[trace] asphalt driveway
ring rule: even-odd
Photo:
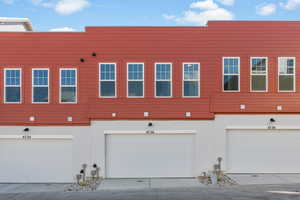
[[[295,184],[293,185],[264,185],[260,186],[256,185],[238,186],[226,188],[210,187],[184,188],[162,189],[153,189],[131,190],[107,190],[92,192],[75,193],[69,192],[59,192],[37,193],[22,193],[4,194],[0,194],[0,199],[3,200],[53,200],[81,200],[85,199],[92,200],[250,200],[254,199],[265,200],[292,200],[300,199],[300,192],[298,192],[300,188],[300,184]]]

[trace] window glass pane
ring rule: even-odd
[[[129,81],[128,84],[128,96],[138,97],[142,97],[143,95],[143,82],[141,81]]]
[[[5,96],[5,101],[8,102],[20,102],[20,87],[6,87],[5,90],[6,98]]]
[[[20,84],[20,70],[6,70],[6,85],[9,86],[19,86]]]
[[[129,64],[128,67],[128,80],[143,80],[143,64]]]
[[[199,65],[197,64],[184,64],[184,80],[198,80],[199,78]]]
[[[239,59],[237,58],[225,58],[224,61],[224,74],[239,74]]]
[[[115,80],[115,64],[100,64],[100,76],[101,80]]]
[[[279,78],[279,90],[282,91],[293,91],[294,89],[294,76],[292,75],[280,75]]]
[[[41,85],[47,86],[48,84],[48,70],[34,70],[34,74],[33,72],[34,77],[33,77],[34,79],[33,84],[36,86],[43,86]]]
[[[198,96],[199,94],[199,85],[198,81],[184,81],[184,96],[189,97]]]
[[[252,59],[252,74],[266,74],[267,65],[266,58],[256,58]]]
[[[239,89],[239,76],[237,75],[225,75],[224,78],[224,91],[238,91]]]
[[[294,63],[294,59],[286,58],[280,58],[279,62],[279,66],[280,74],[294,74],[294,67],[295,69]]]
[[[156,64],[156,80],[171,80],[171,64]]]
[[[76,84],[76,73],[74,69],[66,69],[61,71],[61,85],[66,86],[75,86]]]
[[[76,87],[62,87],[61,90],[61,102],[66,102],[64,103],[71,102],[76,102]]]
[[[171,82],[169,81],[157,81],[156,84],[156,96],[161,97],[170,97],[171,95]]]
[[[266,76],[262,75],[253,75],[252,78],[252,90],[255,91],[266,91]]]
[[[34,87],[33,90],[33,102],[48,102],[48,87]]]
[[[102,98],[103,97],[114,97],[115,95],[115,82],[113,81],[101,81],[100,86],[100,90]]]

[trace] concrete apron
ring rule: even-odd
[[[264,185],[269,184],[267,185],[286,184],[293,184],[300,183],[300,174],[229,174],[229,178],[230,177],[234,180],[240,185]]]
[[[174,178],[156,178],[152,179],[148,178],[143,178],[145,179],[107,179],[103,181],[100,185],[97,190],[122,190],[141,189],[162,188],[182,188],[201,187],[205,187],[198,179],[194,178],[182,178],[178,179]]]

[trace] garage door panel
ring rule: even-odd
[[[285,132],[276,130],[272,131],[268,130],[269,131],[262,131],[254,133],[248,132],[240,132],[228,133],[227,138],[227,163],[228,171],[234,173],[300,173],[300,159],[299,155],[300,149],[300,133],[292,132]]]
[[[64,182],[72,182],[72,140],[21,140],[17,139],[5,140],[1,139],[0,142],[0,153],[1,161],[0,182],[32,183],[38,183],[51,182],[55,183]]]
[[[192,173],[194,156],[194,144],[193,135],[106,135],[106,176],[112,178],[126,178],[149,177],[193,177]]]

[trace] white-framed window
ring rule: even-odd
[[[61,68],[60,71],[60,103],[77,103],[77,69],[75,68]]]
[[[127,63],[127,96],[131,98],[140,98],[144,97],[144,63]]]
[[[167,98],[172,97],[172,63],[155,63],[155,97],[160,98]]]
[[[32,69],[32,103],[49,103],[49,69],[42,68],[40,69]]]
[[[200,97],[200,63],[183,63],[183,97]]]
[[[103,98],[115,98],[116,96],[116,86],[117,88],[116,81],[116,63],[100,63],[99,70],[99,90],[100,95],[99,96]]]
[[[226,92],[239,92],[240,90],[240,58],[238,57],[223,57],[223,91]]]
[[[296,58],[294,57],[279,57],[278,60],[278,91],[281,92],[295,92],[295,78]]]
[[[268,58],[266,57],[251,57],[250,66],[251,64],[251,91],[254,92],[267,92],[268,90]]]
[[[22,70],[19,68],[5,68],[4,71],[4,103],[21,103],[22,99],[21,97],[22,89]]]

